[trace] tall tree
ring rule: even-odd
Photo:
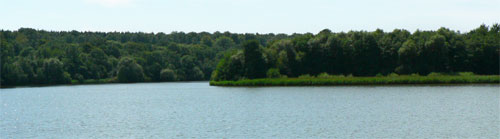
[[[249,40],[251,41],[247,41],[243,44],[244,52],[244,58],[245,76],[251,79],[256,78],[262,78],[266,77],[267,65],[263,57],[262,52],[260,48],[259,43],[257,40]]]
[[[125,57],[121,59],[118,66],[118,81],[121,82],[129,83],[130,82],[139,82],[144,81],[145,78],[144,75],[142,67],[138,64],[137,64],[135,60],[129,57]]]

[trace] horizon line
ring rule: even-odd
[[[377,28],[373,30],[362,30],[364,29],[358,30],[352,29],[348,31],[333,31],[329,28],[325,28],[320,30],[316,33],[310,32],[302,32],[286,33],[266,32],[268,33],[250,32],[232,32],[228,30],[224,31],[212,31],[214,32],[206,31],[172,31],[168,32],[160,31],[157,32],[153,31],[122,31],[116,30],[112,31],[94,30],[80,30],[76,29],[68,30],[58,30],[44,29],[29,27],[20,27],[17,29],[13,30],[0,28],[0,31],[7,31],[16,32],[20,30],[21,29],[33,29],[37,31],[56,32],[71,32],[75,31],[83,33],[134,33],[155,34],[159,34],[164,33],[162,34],[183,33],[195,33],[199,34],[200,33],[204,33],[215,34],[216,32],[223,33],[230,32],[228,33],[241,34],[276,34],[274,35],[281,34],[291,35],[296,34],[317,34],[322,31],[327,29],[331,31],[331,33],[337,33],[360,32],[374,32],[378,30],[382,30],[384,33],[388,32],[392,32],[395,30],[405,30],[411,33],[412,34],[415,32],[419,31],[423,32],[428,31],[436,31],[442,28],[448,29],[455,32],[460,33],[466,33],[478,28],[484,25],[485,26],[489,28],[490,27],[495,25],[499,25],[500,23],[494,23],[490,25],[488,25],[484,23],[483,23],[478,26],[472,29],[466,30],[468,31],[455,30],[448,27],[443,26],[436,29],[425,30],[423,29],[418,29],[418,28],[413,31],[407,30],[409,29],[399,28],[395,28],[391,30],[393,31],[387,31],[383,29],[379,28]]]

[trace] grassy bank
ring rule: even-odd
[[[78,84],[98,84],[113,83],[117,83],[116,79],[114,78],[108,78],[104,79],[91,79],[79,81],[77,80],[73,80],[72,79],[71,84],[75,85]]]
[[[341,76],[323,77],[314,77],[292,78],[275,78],[253,79],[249,79],[234,81],[210,81],[210,85],[219,86],[323,86],[346,85],[381,85],[404,84],[461,84],[484,83],[500,83],[500,75],[448,75],[430,76],[406,75],[404,76],[390,76],[368,77],[345,77]]]

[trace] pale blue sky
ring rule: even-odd
[[[500,0],[376,0],[249,0],[0,0],[0,29],[15,30],[21,27],[59,31],[63,30],[96,31],[167,32],[178,31],[191,32],[189,31],[202,32],[227,31],[241,33],[300,33],[309,32],[316,33],[323,29],[328,28],[335,32],[354,30],[365,30],[372,31],[378,28],[388,31],[398,28],[408,29],[413,32],[417,29],[426,30],[435,30],[442,26],[465,32],[475,28],[484,23],[488,25],[500,22]]]

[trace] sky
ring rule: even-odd
[[[379,28],[389,32],[395,29],[406,29],[412,32],[418,29],[423,30],[436,30],[441,27],[446,27],[457,31],[466,32],[476,28],[482,24],[491,25],[495,23],[500,23],[500,0],[350,0],[0,0],[0,29],[7,30],[16,30],[22,27],[26,27],[51,31],[99,31],[103,32],[116,31],[122,32],[126,31],[133,32],[162,32],[169,33],[173,31],[193,32],[205,32],[226,31],[240,33],[316,33],[326,28],[336,32],[355,30],[373,31]]]

